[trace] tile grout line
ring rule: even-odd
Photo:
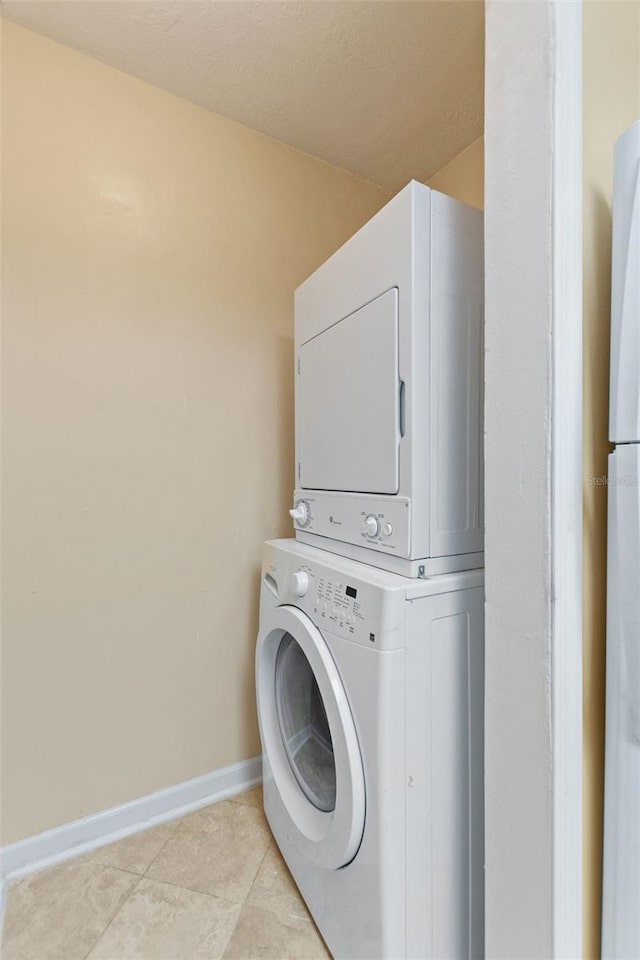
[[[222,900],[234,905],[244,906],[255,883],[256,878],[273,841],[273,837],[269,827],[269,838],[266,849],[247,893],[241,901],[231,899],[221,895],[198,890],[188,886],[164,879],[149,877],[148,872],[161,854],[169,842],[174,836],[181,821],[191,815],[187,815],[177,820],[174,829],[147,867],[142,876],[151,882],[165,883],[176,888]],[[232,797],[223,799],[201,809],[205,810],[224,802],[234,802],[241,806],[260,810],[264,817],[264,811],[262,807],[237,801],[236,797],[244,795],[240,793]]]
[[[180,817],[174,821],[174,826],[170,834],[147,866],[142,876],[148,879],[147,875],[149,871],[169,842],[174,836],[177,831],[179,825],[186,817]]]
[[[232,906],[241,907],[244,905],[244,901],[232,900],[229,898],[216,893],[210,893],[191,887],[182,885],[175,882],[164,879],[155,878],[144,876],[140,876],[140,880],[145,879],[151,884],[166,885],[178,890],[206,897],[213,900],[218,900]]]
[[[274,843],[273,837],[270,835],[265,852],[260,862],[246,896],[243,902],[244,904],[248,901],[252,891],[254,887],[258,876],[271,847],[272,843]]]
[[[103,937],[130,898],[138,887],[143,878],[138,874],[138,881],[134,884],[132,888],[118,908],[116,910],[103,929],[98,935],[85,955],[84,955],[83,960],[87,960],[90,954],[95,948]],[[110,868],[102,868],[106,870]]]
[[[228,940],[227,940],[221,953],[221,960],[223,960],[230,943],[237,928],[244,908],[247,904],[251,893],[255,885],[258,876],[273,842],[273,837],[269,827],[269,839],[263,856],[259,864],[251,884],[239,909],[238,914],[230,932]],[[266,817],[264,813],[264,808],[261,806],[257,808],[261,810],[262,814],[266,822]]]
[[[148,865],[141,877],[153,883],[163,883],[175,888],[221,900],[229,904],[242,908],[246,902],[271,845],[274,841],[269,830],[269,840],[264,855],[261,860],[248,892],[241,901],[231,899],[216,893],[214,894],[200,890],[168,880],[149,877],[148,872],[159,857],[169,842],[174,836],[181,821],[191,815],[187,815],[176,820],[174,828],[157,853]],[[262,807],[251,804],[243,803],[236,798],[244,793],[240,793],[229,798],[224,798],[201,809],[205,810],[224,802],[234,802],[241,806],[259,809],[264,814]]]
[[[146,877],[147,872],[160,854],[175,832],[179,823],[182,818],[178,818],[175,822],[174,828],[161,847],[142,873],[135,870],[120,866],[115,867],[111,864],[106,864],[98,860],[92,859],[92,855],[103,851],[108,848],[111,844],[106,844],[84,854],[78,854],[76,858],[71,858],[65,863],[73,863],[81,859],[89,863],[122,871],[138,877],[141,879]],[[114,842],[119,843],[136,837],[147,831],[142,830]]]
[[[137,877],[138,879],[142,879],[144,875],[133,870],[121,867],[115,867],[109,864],[100,863],[96,861],[86,860],[88,861],[79,861],[96,866],[101,867],[106,870],[113,870]],[[76,863],[74,859],[62,863],[61,865]],[[46,869],[41,873],[45,874],[48,872],[48,869],[55,869],[55,867]],[[80,855],[81,858],[84,855]]]
[[[242,900],[235,900],[221,894],[204,891],[200,889],[163,878],[149,877],[146,872],[142,875],[137,875],[142,879],[146,879],[152,883],[165,884],[177,889],[200,895],[209,897],[215,900],[220,900],[231,905],[243,908],[254,885],[258,874],[266,857],[272,843],[275,843],[271,835],[270,837],[267,846],[248,891]],[[149,870],[164,848],[171,838],[170,836],[161,849],[148,866],[147,871]]]
[[[325,941],[300,892],[295,881],[292,876],[285,861],[285,868],[295,887],[305,910],[306,916],[301,916],[296,913],[287,913],[288,917],[308,925],[317,933],[328,952]],[[245,900],[245,904],[247,904],[251,893],[255,885],[259,873],[272,846],[282,855],[273,834],[271,834],[268,846]],[[267,905],[256,904],[251,905],[279,919],[280,919],[278,912]]]
[[[259,865],[248,892],[242,904],[244,906],[249,903],[249,899],[254,888],[261,869],[272,846],[279,852],[279,848],[269,826],[269,841],[264,855]],[[285,862],[285,867],[295,886],[305,910],[306,916],[302,917],[295,913],[287,914],[293,919],[304,922],[312,927],[318,934],[321,938],[324,945],[324,940],[319,932],[316,924],[290,873]],[[278,918],[278,912],[264,905],[254,904],[253,905]],[[231,934],[232,936],[239,921],[240,914]],[[258,807],[262,812],[264,817],[264,807]],[[236,798],[230,798],[240,803]],[[236,796],[242,796],[241,793]],[[253,805],[243,804],[249,806]]]
[[[244,802],[238,798],[262,785],[261,779],[258,784],[231,796],[222,796],[205,806],[181,815],[172,820],[167,820],[149,827],[142,827],[134,832],[116,840],[107,842],[86,853],[81,853],[62,862],[72,862],[81,857],[90,862],[105,866],[101,861],[92,859],[93,854],[104,850],[114,843],[120,843],[161,826],[173,824],[173,829],[161,847],[142,873],[129,869],[121,867],[114,868],[141,877],[146,877],[148,871],[155,862],[174,835],[180,823],[194,813],[198,813],[225,802],[232,802],[244,807],[252,807],[262,810],[262,806]],[[10,876],[4,878],[6,885],[15,881]],[[45,872],[60,864],[54,864],[39,872]]]
[[[174,828],[161,847],[146,868],[142,876],[150,880],[154,879],[147,876],[148,872],[161,854],[169,842],[174,836],[181,822],[188,818],[192,814],[187,814],[177,818],[174,822]],[[222,798],[194,812],[199,813],[225,801],[238,802],[235,797],[243,795],[241,794],[226,798]],[[170,884],[174,886],[180,887],[180,884]],[[190,889],[183,886],[182,889]],[[191,891],[194,892],[202,892],[200,891]]]
[[[137,871],[119,866],[112,869],[118,869],[136,876],[152,880],[153,878],[148,877],[148,872],[161,854],[169,842],[174,836],[181,822],[191,815],[187,814],[177,818],[173,821],[166,821],[166,823],[173,823],[173,829],[158,851],[141,874]],[[107,843],[85,854],[79,854],[74,858],[70,858],[67,862],[71,863],[82,857],[87,861],[102,866],[113,866],[93,859],[92,855],[106,849],[111,845]],[[221,799],[200,809],[205,810],[220,803],[227,801],[236,803],[241,806],[253,807],[256,805],[244,803],[236,798],[243,796],[248,790],[230,797]],[[142,829],[130,835],[113,842],[118,843],[140,835],[146,831]],[[202,891],[194,890],[188,887],[183,887],[170,881],[159,881],[165,882],[182,889],[190,890],[191,892],[202,893]],[[236,903],[239,901],[231,901],[224,897],[218,897],[230,903]],[[206,894],[213,896],[219,896],[217,895]],[[255,809],[261,809],[259,806]]]
[[[238,906],[238,912],[230,931],[229,935],[220,952],[220,960],[224,960],[224,957],[238,925],[246,900]]]
[[[238,905],[238,901],[233,901],[225,897],[222,897],[216,894],[205,893],[199,890],[195,890],[191,888],[171,881],[154,878],[148,876],[148,872],[161,854],[169,842],[174,836],[181,821],[187,818],[182,817],[175,821],[175,827],[160,849],[148,865],[142,877],[152,883],[164,883],[177,889],[211,897],[234,905]],[[239,905],[241,908],[245,901],[242,901]],[[219,803],[225,801],[215,801]],[[214,803],[209,806],[214,806]],[[201,809],[208,809],[206,807]]]
[[[89,859],[83,860],[86,855],[80,854],[77,857],[45,869],[39,874],[45,874],[59,867],[72,864],[77,861],[84,862],[88,865],[98,867],[103,871],[112,871],[121,872],[138,879],[121,905],[109,920],[89,949],[89,953],[93,949],[102,935],[137,887],[144,876],[131,870],[98,863]],[[0,960],[3,956],[3,952],[6,915],[6,908],[8,904],[10,888],[38,874],[33,874],[13,879],[5,878],[4,883],[5,909],[2,918],[2,925],[0,929]],[[82,960],[86,960],[87,953]]]
[[[238,914],[229,934],[229,936],[220,954],[221,960],[223,960],[229,945],[238,926],[244,907],[247,905],[249,897],[254,886],[258,875],[266,858],[273,840],[270,835],[265,852],[256,871],[255,875],[244,899],[239,906]]]

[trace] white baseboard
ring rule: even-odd
[[[31,874],[125,837],[179,817],[215,802],[242,792],[260,783],[262,779],[262,762],[260,756],[222,768],[123,804],[7,845],[0,849],[0,889],[9,881]]]

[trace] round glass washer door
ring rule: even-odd
[[[301,647],[291,634],[284,632],[276,654],[275,675],[275,699],[280,730],[291,768],[300,787],[313,805],[321,811],[330,812],[335,809],[336,795],[336,770],[332,739],[327,715],[319,688],[310,664]]]
[[[289,831],[295,831],[297,847],[316,864],[332,868],[344,867],[356,855],[364,832],[365,814],[365,786],[363,765],[355,726],[344,687],[333,656],[321,633],[305,613],[293,606],[283,605],[271,609],[262,617],[256,652],[256,673],[259,721],[265,761],[282,803],[282,814],[289,822]]]

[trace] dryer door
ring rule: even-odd
[[[399,446],[403,427],[402,390],[398,368],[399,335],[398,326],[398,290],[394,287],[300,346],[298,357],[298,400],[299,484],[306,489],[311,489],[380,494],[397,494],[399,487]]]
[[[256,675],[260,729],[267,762],[297,838],[297,844],[314,863],[330,868],[342,867],[353,859],[361,843],[365,818],[365,788],[363,767],[355,727],[344,688],[331,653],[320,632],[306,615],[292,605],[274,608],[261,625],[256,654]]]

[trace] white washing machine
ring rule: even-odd
[[[483,572],[479,570],[414,580],[328,553],[295,540],[268,541],[264,550],[256,672],[259,720],[263,751],[265,812],[277,842],[319,928],[336,960],[482,957],[484,944],[483,839]]]

